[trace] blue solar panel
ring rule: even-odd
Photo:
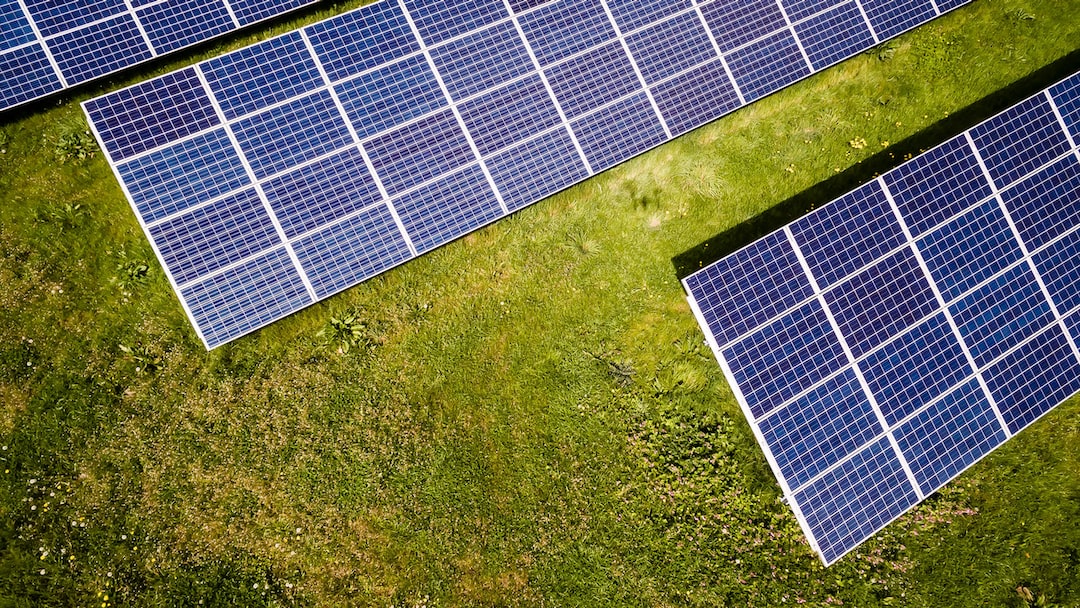
[[[599,0],[556,0],[531,13],[521,17],[519,23],[541,65],[548,65],[595,46],[611,41],[615,38],[615,31],[607,17]]]
[[[654,98],[672,133],[676,135],[681,134],[729,112],[741,105],[738,95],[720,60],[714,60],[655,86],[652,90]]]
[[[647,84],[651,85],[692,67],[717,57],[707,32],[696,14],[692,12],[683,14],[647,28],[627,37],[626,42]]]
[[[818,13],[820,13],[836,5],[837,0],[780,0],[787,15],[792,22],[798,22]]]
[[[711,2],[701,6],[701,11],[722,52],[727,53],[786,27],[783,16],[775,0],[735,0],[730,2],[724,1]]]
[[[480,153],[485,156],[510,146],[557,125],[562,122],[555,105],[539,77],[534,75],[482,95],[460,105],[459,109],[464,122]]]
[[[43,36],[48,37],[126,12],[127,10],[123,0],[81,0],[62,2],[54,0],[25,0],[25,6]]]
[[[0,51],[20,46],[34,41],[36,37],[33,29],[22,10],[17,0],[0,0]],[[7,71],[0,71],[1,74]]]
[[[747,102],[759,99],[810,74],[809,70],[793,36],[789,31],[784,30],[733,52],[728,57],[728,63],[735,79]]]
[[[344,109],[360,138],[365,138],[446,106],[448,102],[425,59],[418,55],[378,69],[336,86],[335,88]]]
[[[331,81],[338,81],[394,60],[419,50],[420,46],[413,35],[407,20],[399,5],[394,2],[377,2],[307,27],[304,31],[308,36],[318,58]]]
[[[1045,97],[1036,96],[971,129],[971,137],[980,153],[991,177],[999,188],[1003,188],[1035,169],[1070,150],[1069,143]]]
[[[625,33],[633,31],[652,23],[657,22],[676,13],[689,9],[692,5],[691,0],[608,0],[607,4],[621,31]]]
[[[154,49],[159,53],[167,53],[225,33],[236,27],[223,0],[165,0],[161,3],[153,5],[138,13],[139,19]]]
[[[1080,231],[1075,230],[1033,255],[1033,260],[1051,298],[1060,313],[1067,314],[1080,307]],[[1073,201],[1080,200],[1077,196]]]
[[[310,4],[311,0],[228,0],[241,27],[289,12]]]
[[[153,56],[131,15],[125,14],[103,22],[98,22],[85,28],[64,33],[51,40],[48,45],[65,79],[69,82],[84,82],[115,71],[132,64],[147,60]]]
[[[863,0],[862,5],[875,31],[882,40],[893,37],[933,18],[936,14],[933,6],[929,0]]]
[[[393,202],[402,222],[418,253],[425,252],[471,231],[501,216],[503,212],[482,171],[475,165],[406,194]]]
[[[815,69],[821,69],[860,52],[873,45],[873,36],[855,2],[849,2],[817,15],[805,21],[794,25],[794,29]]]
[[[936,3],[939,10],[943,13],[954,9],[971,2],[973,0],[937,0]]]
[[[573,118],[612,102],[640,89],[640,83],[622,46],[617,42],[612,42],[552,68],[547,73],[550,85],[563,110],[568,118]]]
[[[461,128],[450,110],[443,110],[373,139],[365,147],[371,157],[373,165],[390,195],[394,195],[474,161],[475,157]]]
[[[558,129],[491,157],[487,163],[495,184],[510,211],[514,211],[556,192],[587,177],[588,172],[567,130]]]
[[[421,39],[426,45],[433,46],[443,41],[483,27],[508,16],[502,0],[471,0],[466,4],[449,3],[444,0],[404,0],[407,8],[416,24]]]
[[[1051,96],[1074,140],[1080,140],[1080,73],[1067,79],[1049,89]]]
[[[1010,430],[1015,434],[1062,401],[1080,390],[1080,366],[1070,347],[1067,339],[1059,326],[1054,325],[989,367],[984,374],[985,380]]]
[[[594,113],[573,121],[571,125],[593,170],[600,171],[632,157],[665,141],[666,137],[662,126],[653,108],[645,94],[641,93],[610,105]]]
[[[61,89],[62,85],[44,51],[39,44],[33,44],[0,54],[0,107],[11,107]]]
[[[525,47],[512,23],[503,23],[446,44],[431,51],[433,61],[444,81],[452,99],[460,100],[533,71],[534,67]]]
[[[1070,154],[1002,192],[1002,199],[1028,250],[1038,249],[1080,223],[1080,206],[1074,203],[1080,196],[1080,163],[1075,155]]]

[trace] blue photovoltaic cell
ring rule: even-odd
[[[1074,313],[1070,314],[1063,318],[1064,323],[1068,329],[1069,334],[1072,338],[1073,342],[1080,345],[1080,311],[1075,311]]]
[[[936,300],[911,250],[903,249],[843,282],[824,294],[829,307],[854,356],[858,358],[931,313],[937,306]]]
[[[782,232],[775,232],[686,278],[686,284],[692,294],[708,294],[708,299],[698,299],[699,309],[718,348],[722,348],[735,339],[813,296],[813,291],[789,242]]]
[[[725,71],[722,62],[717,59],[662,83],[652,88],[653,96],[673,135],[684,133],[737,108],[740,102],[734,88]]]
[[[1080,73],[1065,80],[1049,89],[1051,95],[1057,108],[1075,141],[1080,140]]]
[[[303,238],[294,243],[296,254],[318,297],[323,298],[355,284],[411,257],[409,250],[388,209],[384,204],[379,204]]]
[[[280,238],[254,189],[248,189],[204,207],[198,208],[149,228],[162,257],[177,283],[182,285],[237,261],[280,244]]]
[[[320,74],[299,33],[292,32],[208,61],[202,66],[203,73],[227,120],[231,120],[315,89],[323,84]]]
[[[1070,154],[1002,192],[1001,197],[1028,250],[1038,249],[1080,223],[1080,169],[1080,165],[1075,154]]]
[[[241,27],[298,9],[311,3],[310,0],[228,0]]]
[[[561,119],[552,100],[538,75],[534,75],[481,95],[460,105],[459,109],[465,125],[481,155],[485,156],[524,140],[531,136],[561,123]]]
[[[1014,346],[1047,326],[1053,319],[1049,306],[1038,285],[1026,264],[1020,264],[950,306],[951,313],[977,365],[982,368]]]
[[[888,424],[893,425],[915,412],[972,373],[970,366],[958,341],[943,313],[939,313],[866,357],[859,365],[869,388]]]
[[[1080,306],[1080,231],[1074,230],[1043,250],[1034,254],[1033,260],[1049,294],[1060,314],[1068,314]],[[1080,200],[1080,196],[1072,200]]]
[[[631,32],[649,24],[657,22],[666,17],[690,8],[692,4],[690,0],[608,0],[607,4],[618,26],[623,33]]]
[[[666,137],[662,126],[645,94],[641,93],[606,107],[594,113],[573,121],[571,125],[594,172],[613,166],[665,141]]]
[[[417,55],[378,69],[336,86],[336,91],[344,109],[359,137],[365,138],[447,105],[447,101],[433,73],[422,55]]]
[[[376,2],[371,4],[304,28],[319,60],[331,81],[342,80],[421,49],[397,2]]]
[[[548,69],[546,73],[550,85],[566,116],[571,119],[609,103],[640,89],[641,85],[623,48],[618,42],[614,42],[589,51],[580,56]]]
[[[727,0],[710,2],[701,6],[701,12],[714,36],[722,52],[727,53],[745,44],[786,27],[786,23],[775,0]]]
[[[936,3],[939,9],[943,13],[949,11],[972,1],[973,0],[937,0]]]
[[[0,51],[1,51],[34,41],[36,38],[33,30],[19,4],[16,0],[0,0]]]
[[[431,50],[431,57],[446,86],[451,98],[455,100],[460,100],[515,78],[533,70],[534,66],[513,24],[505,22]]]
[[[865,185],[792,224],[790,229],[819,287],[824,290],[905,243],[905,237],[879,184],[875,181]]]
[[[33,44],[0,54],[0,107],[9,107],[33,99],[62,88],[60,81],[40,44]]]
[[[166,0],[161,3],[138,11],[137,15],[155,50],[159,53],[166,53],[227,32],[236,28],[223,0]]]
[[[819,303],[815,299],[722,350],[752,415],[757,419],[846,365],[848,361]]]
[[[123,0],[69,0],[65,1],[49,0],[25,0],[25,5],[43,37],[48,37],[126,12],[126,6]]]
[[[965,138],[961,135],[938,146],[885,174],[883,178],[903,218],[913,236],[917,237],[974,204],[991,196],[993,192],[981,170]]]
[[[147,155],[135,158],[116,167],[131,197],[144,221],[149,223],[246,186],[250,181],[240,159],[223,129],[219,128]]]
[[[365,147],[383,184],[391,196],[473,161],[475,157],[464,134],[451,111],[445,110],[372,139]]]
[[[924,494],[929,495],[987,453],[1005,441],[1006,436],[977,380],[971,380],[935,403],[901,426],[896,432],[896,440]]]
[[[130,14],[124,14],[115,18],[62,34],[47,43],[52,54],[65,78],[69,83],[86,81],[151,58],[151,53]]]
[[[982,157],[987,169],[998,188],[1002,189],[1033,170],[1068,151],[1070,147],[1065,134],[1045,97],[1040,95],[1023,102],[971,129],[971,136]]]
[[[626,42],[647,84],[652,84],[713,58],[717,57],[708,35],[696,13],[692,12],[683,14],[647,28],[627,37]]]
[[[863,51],[874,44],[873,37],[855,2],[849,2],[794,25],[795,31],[815,69],[820,70],[843,59]]]
[[[181,295],[186,303],[207,344],[218,345],[251,331],[312,303],[299,275],[284,249],[279,248],[181,290]]]
[[[487,165],[495,184],[508,208],[512,212],[588,177],[588,172],[566,129],[558,129],[487,159]]]
[[[395,208],[418,253],[422,253],[463,235],[501,216],[502,211],[494,194],[479,167],[473,166],[406,194],[393,202]]]
[[[730,69],[747,102],[751,102],[807,76],[810,72],[792,34],[785,30],[731,53],[727,58]]]
[[[789,487],[799,488],[822,471],[838,462],[884,432],[853,371],[848,369],[760,421],[759,426],[766,443]]]
[[[512,11],[516,14],[518,14],[536,7],[551,1],[552,0],[508,0]]]
[[[599,0],[556,0],[531,13],[521,17],[519,23],[541,65],[547,65],[566,58],[584,50],[615,39],[615,32]]]
[[[317,228],[380,200],[380,194],[366,167],[360,152],[355,148],[349,148],[344,151],[278,177],[263,184],[264,193],[287,238],[294,238],[303,233]]]
[[[787,15],[792,22],[798,22],[832,7],[837,3],[837,0],[780,0],[783,6]]]
[[[1080,389],[1080,367],[1060,326],[1054,325],[1002,359],[986,370],[983,376],[1010,430],[1016,433]]]
[[[405,4],[415,23],[424,44],[432,46],[450,38],[478,29],[508,16],[502,0],[471,0],[465,4],[459,4],[442,0],[405,0]]]
[[[996,199],[992,199],[954,219],[918,241],[918,247],[944,300],[949,302],[1020,260],[1023,254]]]
[[[353,143],[351,136],[329,93],[323,89],[315,93],[242,120],[234,124],[232,128],[240,147],[256,176],[261,179],[288,169],[293,166]]]
[[[935,16],[934,8],[929,0],[862,0],[863,7],[874,29],[881,40],[893,37],[931,19]]]
[[[918,502],[918,497],[905,475],[899,460],[886,438],[871,444],[835,469],[830,471],[795,494],[795,499],[813,534],[820,552],[826,563],[831,563]]]

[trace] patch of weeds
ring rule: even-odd
[[[370,348],[374,344],[368,332],[368,323],[357,310],[353,309],[339,315],[331,316],[326,325],[316,335],[330,345],[336,346],[339,352],[343,354],[348,353],[350,349],[359,347]]]
[[[87,127],[80,121],[69,121],[61,125],[61,132],[51,141],[56,159],[61,164],[74,161],[84,161],[94,157],[98,151],[97,142]]]
[[[1020,23],[1028,21],[1034,21],[1036,18],[1034,14],[1023,8],[1017,8],[1006,12],[1009,20],[1015,23]]]
[[[140,260],[134,260],[122,259],[116,266],[117,275],[113,280],[120,288],[126,294],[138,286],[145,285],[149,277],[150,267],[147,262]]]
[[[851,148],[859,150],[866,148],[867,144],[866,138],[861,137],[856,137],[847,143]]]
[[[136,364],[135,371],[141,373],[153,373],[159,370],[163,364],[163,356],[155,354],[147,347],[141,344],[137,343],[133,346],[129,346],[121,343],[118,348],[131,360]]]
[[[596,254],[600,251],[600,246],[598,242],[590,237],[582,228],[575,228],[567,233],[567,244],[570,248],[583,255],[588,256]]]
[[[604,351],[599,353],[586,350],[585,352],[599,362],[606,366],[608,375],[612,378],[619,387],[626,388],[632,384],[635,373],[635,369],[630,361],[619,357],[618,351]]]
[[[886,61],[894,57],[899,47],[899,42],[895,40],[890,40],[871,48],[864,52],[873,57],[880,61]]]
[[[83,221],[89,214],[86,208],[80,203],[65,202],[59,206],[48,209],[45,216],[44,221],[57,225],[61,232],[78,228],[81,226]]]

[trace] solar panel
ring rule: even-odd
[[[123,69],[144,61],[202,42],[256,22],[274,17],[310,4],[317,0],[144,0],[127,3],[123,0],[103,0],[58,2],[54,0],[0,0],[0,28],[4,39],[0,41],[0,111],[16,106]]]
[[[701,1],[561,0],[449,4],[435,0],[383,0],[83,104],[85,112],[143,224],[150,225],[252,192],[263,203],[278,240],[255,241],[276,252],[282,246],[296,273],[263,273],[291,284],[300,276],[312,301],[342,288],[347,277],[356,282],[420,254],[755,100],[879,41],[857,0],[779,2],[775,0]],[[222,299],[220,315],[191,315],[209,348],[255,328],[250,322],[234,322],[229,315],[251,313]],[[308,254],[308,233],[293,232],[298,225],[333,239],[333,258]],[[333,289],[322,289],[323,263],[342,269],[353,253],[364,272],[333,273]],[[207,311],[211,294],[230,298],[241,291],[222,288],[199,293]],[[256,259],[243,231],[234,233],[235,248]],[[362,215],[368,228],[333,229]],[[202,282],[226,272],[229,264],[194,280]],[[386,240],[386,217],[400,233]],[[345,246],[342,238],[374,239]],[[182,298],[187,284],[174,280]],[[280,316],[296,308],[277,306]]]
[[[684,279],[692,308],[808,540],[828,566],[1019,431],[1080,390],[1080,124],[1076,120],[1080,72]]]

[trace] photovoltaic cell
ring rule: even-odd
[[[727,53],[748,43],[780,30],[786,26],[783,16],[775,0],[736,0],[732,1],[717,1],[704,4],[701,8],[701,12],[722,52]]]
[[[425,252],[475,229],[501,216],[502,211],[481,170],[475,165],[462,171],[411,192],[394,201],[398,214],[418,253]]]
[[[431,50],[432,58],[446,85],[452,99],[460,100],[520,76],[533,70],[533,64],[512,23],[503,23]]]
[[[1011,183],[1049,161],[1063,154],[1071,148],[1045,96],[1036,96],[1008,110],[971,130],[971,137],[979,151],[990,175],[999,188]]]
[[[667,17],[690,8],[692,4],[690,0],[608,0],[607,4],[613,15],[617,24],[622,32],[630,32],[660,21]]]
[[[1080,199],[1080,162],[1075,154],[1070,154],[1001,192],[1002,199],[1028,250],[1038,249],[1080,223],[1080,205],[1075,202]]]
[[[1080,390],[1080,365],[1071,351],[1066,338],[1060,327],[1053,325],[987,369],[984,378],[1010,430],[1015,434],[1062,401]]]
[[[599,0],[556,0],[535,11],[521,17],[519,23],[541,65],[547,65],[561,60],[585,50],[615,39],[615,31],[607,17]]]
[[[716,116],[724,114],[738,107],[740,102],[734,87],[726,75],[722,61],[718,59],[683,73],[658,85],[652,89],[654,98],[672,133],[676,135],[681,134],[706,123]]]
[[[1080,231],[1074,230],[1033,255],[1033,260],[1051,298],[1060,313],[1067,314],[1080,307]]]
[[[444,110],[372,139],[365,147],[370,155],[374,168],[391,196],[459,167],[475,159],[467,140],[451,111]]]
[[[408,21],[396,2],[377,2],[312,25],[304,29],[309,38],[318,58],[331,81],[338,81],[389,62],[419,50],[420,46],[412,34]]]
[[[165,0],[161,3],[153,5],[138,13],[139,19],[154,49],[159,53],[167,53],[225,33],[235,28],[228,10],[223,0]]]
[[[62,88],[61,83],[41,46],[37,44],[31,44],[0,54],[0,107],[9,107],[31,100]]]
[[[481,155],[487,155],[503,149],[561,123],[561,119],[551,98],[539,77],[534,75],[472,99],[459,107],[463,120]]]
[[[444,0],[405,0],[405,4],[412,15],[424,43],[429,46],[488,25],[507,16],[502,0],[472,0],[464,5],[445,2]]]
[[[1070,132],[1074,141],[1080,140],[1080,73],[1067,79],[1049,89],[1050,94]]]
[[[730,54],[728,62],[735,79],[747,102],[756,100],[810,74],[810,72],[792,34],[785,30],[742,48]]]
[[[855,2],[850,2],[828,10],[794,26],[795,31],[815,69],[821,69],[860,52],[873,45],[873,37]]]
[[[559,129],[540,136],[496,155],[488,160],[488,166],[494,181],[510,211],[514,211],[583,179],[588,176],[588,171],[581,159],[567,130]]]
[[[644,29],[627,37],[627,44],[647,84],[654,84],[687,69],[717,57],[709,38],[708,34],[695,13],[685,13],[676,17]]]
[[[573,118],[610,103],[640,89],[640,83],[625,52],[619,43],[612,42],[552,68],[546,72],[551,88],[568,118]]]
[[[935,14],[933,5],[927,0],[862,0],[862,5],[874,29],[881,39],[891,38],[933,18]]]
[[[126,12],[126,7],[123,0],[88,0],[61,2],[53,0],[25,0],[25,5],[42,35],[47,37],[71,30],[77,29],[82,26]]]
[[[666,137],[662,126],[644,92],[601,109],[594,113],[573,121],[571,125],[594,171],[600,171],[664,142]]]
[[[59,35],[48,43],[52,53],[65,79],[69,82],[84,82],[118,70],[129,65],[150,59],[152,55],[132,17],[128,13],[103,22],[97,22],[82,29],[69,31]]]
[[[413,56],[337,85],[335,89],[345,111],[355,130],[361,138],[366,138],[443,107],[448,104],[430,67],[422,56]]]
[[[0,52],[32,42],[36,39],[33,29],[22,10],[17,0],[0,0],[0,39]]]

